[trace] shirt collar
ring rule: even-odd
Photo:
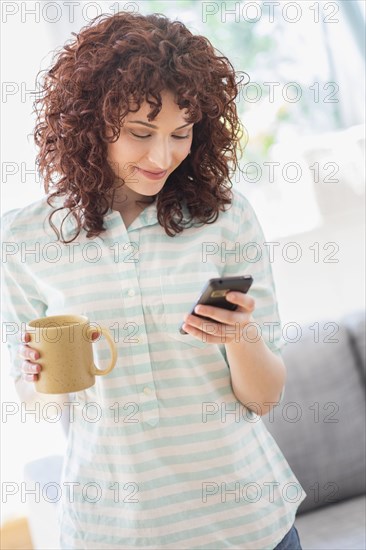
[[[157,217],[157,213],[156,200],[154,202],[145,207],[130,225],[127,229],[127,231],[132,231],[140,228],[144,226],[153,225],[158,222]],[[119,219],[123,223],[121,215],[118,210],[113,210],[109,208],[104,218],[107,224],[109,220]]]
[[[128,232],[139,229],[142,227],[152,225],[158,223],[157,210],[157,204],[155,200],[154,202],[145,207],[130,225],[127,229]],[[62,230],[65,237],[74,233],[76,229],[77,225],[75,220],[71,213],[68,215],[68,208],[64,208],[56,213],[53,219],[56,223],[56,227],[60,228],[62,221],[63,223]],[[109,227],[111,222],[113,225],[114,219],[123,223],[122,217],[118,211],[109,208],[104,217],[105,227]],[[65,199],[65,197],[58,196],[53,199],[52,203],[57,207],[62,207]],[[183,212],[183,221],[187,221],[189,218],[189,213],[185,203],[182,208]],[[64,222],[63,222],[66,215],[67,216]]]
[[[157,224],[158,222],[157,209],[157,205],[156,201],[155,201],[144,208],[144,209],[135,219],[130,225],[127,229],[128,232],[139,229],[142,227]],[[109,209],[105,217],[105,219],[111,220],[116,218],[120,219],[123,224],[122,219],[119,212],[111,209]],[[189,219],[189,211],[184,203],[182,208],[183,216],[183,222],[188,221]]]

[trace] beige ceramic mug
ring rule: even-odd
[[[36,362],[43,367],[34,386],[37,392],[51,394],[73,393],[90,387],[95,384],[95,376],[106,375],[114,368],[117,360],[117,352],[115,344],[108,330],[102,327],[91,325],[89,320],[86,316],[78,315],[57,315],[32,320],[26,326],[26,330],[30,335],[29,345],[40,353],[40,357]],[[106,338],[110,347],[111,357],[109,366],[103,370],[97,368],[94,363],[92,345],[92,333],[98,333]]]

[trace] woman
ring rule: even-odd
[[[194,35],[181,23],[162,16],[120,12],[99,21],[100,15],[61,51],[45,77],[35,133],[40,171],[44,178],[47,197],[3,216],[4,239],[17,245],[4,266],[6,320],[20,324],[37,317],[67,313],[83,314],[113,331],[119,354],[117,366],[108,377],[100,377],[93,387],[70,396],[65,407],[72,411],[62,483],[61,548],[78,549],[164,548],[299,549],[300,544],[294,524],[296,510],[306,495],[260,418],[282,399],[286,370],[280,353],[283,343],[272,274],[262,229],[248,200],[230,187],[229,162],[236,168],[241,129],[234,101],[238,93],[234,69],[226,57],[217,55],[207,38]],[[226,298],[238,306],[235,312],[206,306],[198,312],[211,320],[187,314],[204,283],[211,277],[252,274],[254,281],[248,295],[232,292]],[[9,340],[14,375],[20,393],[42,374],[35,352],[16,333]],[[102,339],[94,344],[98,367],[104,368],[109,354]],[[36,243],[39,256],[24,263],[18,250]],[[186,335],[177,330],[183,320]],[[90,416],[92,406],[98,414]]]

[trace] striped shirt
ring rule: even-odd
[[[126,230],[120,212],[109,209],[104,219],[105,232],[89,240],[84,230],[75,241],[66,245],[58,241],[46,218],[51,209],[44,198],[22,208],[9,211],[3,217],[3,251],[4,316],[13,377],[19,376],[22,360],[17,357],[22,324],[38,317],[62,314],[86,315],[92,323],[109,328],[118,349],[118,362],[109,376],[97,377],[94,387],[64,397],[71,415],[67,449],[62,477],[61,547],[65,549],[273,549],[291,528],[298,507],[306,495],[283,455],[258,414],[241,404],[233,393],[224,344],[211,344],[178,331],[184,315],[190,310],[204,284],[209,278],[233,275],[252,275],[254,282],[249,292],[256,304],[253,314],[258,334],[276,355],[284,346],[267,243],[253,208],[240,192],[233,188],[233,202],[213,224],[193,225],[171,238],[157,222],[156,203],[148,205]],[[93,346],[95,362],[99,368],[107,368],[110,350],[105,339],[100,338]],[[65,241],[74,236],[75,223],[69,215],[63,227]],[[67,210],[56,212],[53,220],[58,228]]]

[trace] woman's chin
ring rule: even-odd
[[[139,184],[135,183],[130,186],[126,181],[126,185],[136,194],[143,196],[148,196],[150,197],[158,194],[163,187],[165,182],[157,181],[155,182],[146,183],[144,182]]]

